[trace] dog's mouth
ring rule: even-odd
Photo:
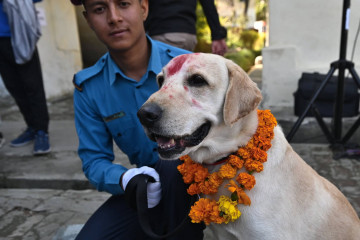
[[[203,140],[208,134],[211,127],[211,122],[207,122],[202,125],[190,135],[178,136],[166,136],[160,135],[153,133],[150,135],[152,140],[157,142],[158,146],[158,151],[161,157],[165,158],[169,158],[184,151],[188,147],[192,147],[200,144]]]

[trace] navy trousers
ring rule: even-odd
[[[153,231],[157,234],[162,235],[176,228],[186,216],[188,221],[181,230],[173,236],[166,239],[168,240],[198,240],[203,239],[203,231],[206,225],[191,223],[190,218],[187,216],[189,212],[191,199],[186,191],[187,185],[183,183],[181,174],[177,171],[176,166],[180,164],[180,160],[172,161],[167,161],[159,160],[155,167],[160,176],[162,191],[162,199],[157,207],[149,209],[151,216],[151,222]],[[106,240],[111,239],[134,240],[148,240],[152,239],[145,234],[139,225],[138,218],[136,211],[130,208],[126,202],[123,195],[112,196],[92,215],[78,235],[76,240]]]
[[[35,51],[30,61],[24,64],[16,64],[12,48],[10,37],[0,37],[0,74],[3,80],[5,86],[14,99],[22,114],[27,125],[35,130],[42,130],[46,132],[48,131],[49,119],[48,110],[47,108],[41,66],[37,49]]]

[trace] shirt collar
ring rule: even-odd
[[[149,72],[153,72],[155,75],[159,73],[160,72],[162,68],[160,55],[158,47],[156,43],[147,35],[146,34],[147,39],[150,43],[151,51],[151,53],[147,69],[147,71],[143,78],[147,78]],[[109,82],[111,86],[116,80],[118,75],[122,76],[121,77],[130,81],[135,81],[124,74],[116,64],[111,57],[109,53],[108,56],[108,64]],[[143,82],[146,80],[142,79],[141,79],[139,83]]]

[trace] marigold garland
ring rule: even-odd
[[[244,190],[250,190],[255,186],[256,182],[255,177],[251,174],[254,172],[259,172],[263,171],[263,165],[267,160],[267,155],[266,151],[271,147],[271,141],[274,136],[274,128],[277,124],[275,117],[271,114],[270,110],[258,110],[258,127],[256,132],[246,146],[240,148],[234,153],[227,157],[226,163],[221,166],[218,172],[209,173],[208,169],[200,164],[193,162],[189,156],[187,155],[180,158],[184,163],[178,166],[178,171],[182,174],[184,182],[190,185],[187,191],[189,195],[202,194],[209,195],[217,193],[219,187],[228,179],[228,184],[224,185],[231,193],[230,197],[222,195],[218,201],[206,198],[200,198],[191,208],[189,215],[193,223],[199,223],[203,221],[207,226],[211,222],[219,224],[232,222],[239,218],[241,214],[237,206],[239,204],[250,205],[251,201]],[[243,168],[247,171],[237,174],[238,170]],[[236,177],[236,182],[231,180]]]

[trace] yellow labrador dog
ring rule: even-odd
[[[160,89],[149,98],[139,111],[138,115],[148,136],[158,143],[158,150],[161,158],[169,160],[178,158],[187,154],[195,161],[209,167],[209,171],[216,171],[221,166],[211,164],[234,152],[240,147],[246,145],[256,131],[258,123],[257,108],[262,98],[260,90],[241,68],[231,61],[217,55],[198,53],[177,56],[166,65],[157,77]],[[274,128],[274,137],[271,142],[272,146],[267,152],[268,157],[262,172],[253,174],[256,178],[256,186],[247,193],[251,200],[251,206],[237,205],[242,213],[240,218],[227,224],[210,224],[209,227],[217,239],[237,239],[280,240],[309,239],[340,240],[360,239],[360,221],[355,211],[342,193],[331,183],[319,175],[296,154],[285,138],[280,125]],[[225,187],[220,187],[216,199],[221,195],[229,193]]]

